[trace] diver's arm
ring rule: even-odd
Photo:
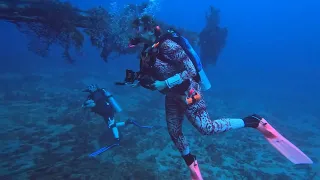
[[[136,87],[140,87],[141,86],[140,81],[141,76],[142,78],[143,72],[141,70],[135,73],[135,79],[137,82],[132,84],[132,85],[130,86],[135,88]]]
[[[131,84],[131,87],[136,88],[136,87],[140,87],[141,85],[139,81],[136,83]]]
[[[96,106],[95,102],[91,99],[87,99],[82,105],[83,108],[92,108]]]
[[[178,62],[183,64],[185,69],[185,70],[165,80],[168,87],[171,88],[182,83],[183,81],[191,79],[197,75],[197,72],[192,62],[181,46],[171,40],[166,40],[166,41],[162,43],[161,48],[162,48],[164,57],[170,60],[174,61],[178,61]]]

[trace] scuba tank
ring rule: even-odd
[[[192,62],[197,72],[198,76],[197,80],[196,80],[200,85],[202,90],[205,91],[211,88],[211,84],[204,71],[200,58],[191,45],[188,40],[176,32],[172,29],[169,29],[167,33],[159,37],[155,44],[152,47],[152,48],[160,46],[161,43],[168,39],[169,39],[175,42],[179,45],[181,46]],[[171,61],[169,60],[165,60],[167,59],[162,56],[158,57],[158,58],[165,61],[169,63],[171,63]]]
[[[200,78],[200,80],[199,82],[202,90],[205,91],[211,88],[211,84],[208,78],[207,77],[205,72],[202,66],[202,64],[200,58],[191,45],[187,39],[182,36],[178,36],[180,37],[180,43],[177,43],[183,48],[195,67],[198,74]]]
[[[109,102],[115,110],[117,112],[121,112],[122,110],[122,108],[120,106],[113,97],[111,93],[107,91],[103,90],[105,91],[105,95],[107,96]]]

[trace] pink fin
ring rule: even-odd
[[[311,164],[314,162],[298,148],[293,144],[285,138],[278,132],[264,119],[262,119],[257,129],[262,133],[270,144],[275,148],[283,155],[293,163],[296,164]]]
[[[191,180],[203,180],[200,170],[199,166],[198,165],[197,160],[195,160],[189,167],[191,174]]]

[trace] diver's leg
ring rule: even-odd
[[[111,128],[114,136],[114,138],[117,144],[118,142],[119,144],[120,139],[119,138],[119,132],[115,122],[114,118],[110,118],[110,116],[107,121],[108,125],[108,128]]]
[[[261,132],[269,143],[275,148],[283,155],[289,160],[295,164],[311,164],[314,162],[297,147],[285,138],[264,119],[260,116],[256,114],[250,115],[244,118],[240,119],[226,118],[224,119],[210,120],[209,116],[206,110],[204,100],[200,100],[199,102],[187,108],[186,114],[188,118],[191,122],[202,134],[207,135],[228,131],[228,130],[246,127],[254,128]]]
[[[175,97],[170,97],[166,96],[165,101],[165,105],[166,119],[168,131],[171,138],[173,142],[182,155],[185,155],[189,153],[189,146],[182,132],[182,123],[184,115],[183,111],[177,102],[174,98]]]
[[[116,127],[121,127],[126,125],[126,122],[117,122],[116,125]]]
[[[222,132],[225,132],[232,129],[236,129],[245,127],[245,123],[243,119],[237,118],[224,118],[213,120],[211,120],[206,108],[205,102],[202,98],[201,100],[193,104],[188,106],[186,111],[186,115],[188,119],[192,124],[195,128],[196,127],[199,132],[204,135],[209,135]]]
[[[132,118],[128,118],[126,121],[122,122],[120,122],[116,123],[116,127],[126,126],[127,125],[136,123],[134,122],[136,121]]]
[[[176,101],[174,97],[166,96],[165,102],[166,118],[167,126],[169,134],[171,138],[175,145],[182,155],[182,156],[190,170],[192,179],[195,180],[202,180],[202,176],[201,175],[200,170],[197,164],[196,158],[194,155],[190,154],[189,146],[182,132],[182,123],[184,116],[185,106],[179,102]]]
[[[223,119],[211,120],[208,113],[206,109],[205,101],[202,99],[197,102],[193,104],[186,107],[186,109],[185,113],[188,119],[197,130],[202,134],[208,135],[227,131],[231,129],[235,129],[244,127],[244,121],[241,119],[233,119],[229,118]],[[194,155],[193,155],[189,152],[190,153],[183,156],[188,166],[191,171],[192,179],[196,180],[200,180],[202,179],[198,163]]]

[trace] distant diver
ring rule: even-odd
[[[91,83],[84,91],[84,92],[88,92],[90,93],[86,100],[81,107],[86,108],[91,108],[91,111],[103,117],[108,126],[108,128],[112,129],[113,134],[114,138],[114,142],[112,145],[104,147],[93,153],[88,156],[94,157],[108,150],[113,147],[118,146],[120,145],[120,141],[118,127],[125,126],[129,124],[132,124],[138,126],[136,127],[145,128],[152,128],[152,126],[142,126],[136,122],[136,121],[131,118],[130,118],[124,122],[116,122],[115,119],[115,113],[118,113],[122,111],[121,107],[119,105],[113,97],[110,92],[109,92],[102,88],[99,88],[98,85],[92,84]]]

